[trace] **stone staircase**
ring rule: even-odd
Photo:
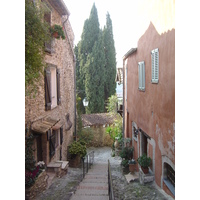
[[[108,191],[108,164],[106,164],[94,163],[91,168],[85,176],[82,182],[81,182],[77,188],[76,192],[73,194],[70,200],[109,200]]]

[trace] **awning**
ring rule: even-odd
[[[55,119],[48,117],[49,118],[45,118],[40,121],[33,122],[32,127],[31,125],[31,130],[35,131],[39,133],[43,133],[44,134],[50,129],[56,130],[60,128],[63,125],[60,123],[60,119]]]

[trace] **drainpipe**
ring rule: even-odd
[[[64,30],[68,40],[68,42],[70,46],[71,51],[73,55],[74,69],[74,131],[75,141],[76,139],[76,56],[75,56],[73,48],[70,42],[68,34],[65,27],[65,23],[68,21],[69,17],[69,15],[67,15],[67,18],[63,23]]]
[[[125,66],[124,68],[125,64],[125,59],[123,59],[123,142],[124,140],[124,132],[125,124],[124,126],[125,122],[125,113],[124,100],[125,96],[124,98],[124,93],[125,87],[124,89],[125,85],[124,83],[125,77],[124,78],[125,72],[124,73]],[[122,147],[124,147],[124,141],[122,144]]]

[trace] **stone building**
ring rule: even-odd
[[[73,50],[74,33],[69,21],[69,11],[62,0],[43,0],[49,12],[43,17],[52,26],[56,24],[62,26],[65,34],[65,40],[52,38],[51,42],[45,44],[46,51],[45,60],[47,66],[45,69],[44,76],[42,75],[37,87],[37,93],[35,97],[29,96],[25,96],[25,123],[27,135],[33,133],[34,137],[35,159],[37,161],[44,161],[46,165],[52,162],[60,160],[67,161],[67,147],[73,138],[74,124],[74,116],[75,97],[74,92],[75,72],[75,58]]]
[[[140,22],[141,26],[145,24],[147,27],[142,29],[144,31],[139,38],[137,47],[131,49],[125,54],[123,59],[124,85],[123,93],[124,95],[124,133],[125,137],[131,138],[134,149],[134,158],[136,159],[145,153],[152,158],[152,164],[150,168],[155,177],[155,183],[167,193],[173,197],[175,197],[175,14],[175,1],[172,0],[168,1],[143,1],[138,4],[138,19]],[[142,27],[137,27],[138,32]]]

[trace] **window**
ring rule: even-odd
[[[151,82],[154,83],[158,83],[159,79],[159,52],[158,48],[151,51],[152,69],[152,78]]]
[[[137,141],[138,130],[135,128],[135,124],[136,123],[132,122],[132,136],[135,141]]]
[[[142,62],[140,62],[138,63],[138,67],[139,81],[139,88],[138,89],[142,91],[145,91],[145,64],[143,60]]]
[[[167,163],[164,163],[164,182],[169,189],[173,194],[174,196],[175,194],[175,172],[173,168]]]
[[[56,107],[56,106],[61,104],[60,86],[60,69],[57,69],[56,66],[52,65],[53,64],[48,64],[48,66],[45,71],[45,106],[46,110],[50,110]]]

